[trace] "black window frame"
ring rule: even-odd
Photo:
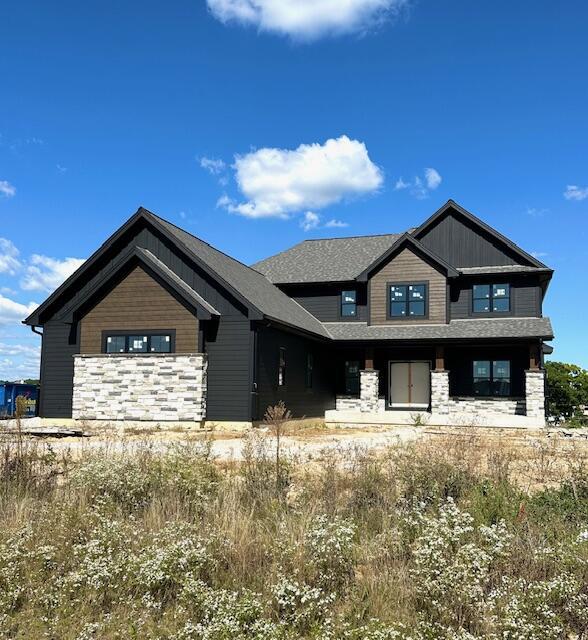
[[[345,289],[341,291],[340,297],[339,314],[342,319],[357,318],[357,289]],[[351,292],[354,296],[354,302],[345,302],[344,300],[345,294],[351,294]],[[344,314],[344,309],[351,308],[354,310],[352,314]]]
[[[387,306],[386,313],[388,320],[408,321],[413,320],[427,320],[429,317],[429,280],[421,280],[419,281],[392,281],[386,283],[386,302]],[[425,291],[424,310],[424,315],[409,315],[410,309],[410,301],[408,297],[408,287],[412,286],[423,286]],[[407,287],[407,297],[404,302],[407,314],[403,316],[392,315],[392,303],[391,288],[394,287]]]
[[[175,353],[176,329],[138,330],[106,330],[102,331],[102,353],[110,355],[117,355],[115,354],[128,355],[139,354],[144,355],[167,354]],[[151,338],[154,336],[170,336],[170,351],[151,351]],[[142,336],[147,337],[147,350],[142,352],[136,351],[129,351],[129,338],[132,336]],[[125,337],[125,351],[108,352],[107,347],[109,337]]]
[[[284,387],[286,384],[286,367],[287,363],[286,352],[286,347],[280,346],[279,349],[278,360],[278,364],[277,383],[278,387]]]
[[[345,394],[350,396],[359,397],[360,389],[360,369],[361,365],[360,360],[344,360],[344,388]],[[357,366],[357,375],[354,375],[351,379],[348,373],[348,364],[355,363]],[[348,385],[348,380],[355,379],[357,380],[357,390],[350,390],[350,385]]]
[[[511,283],[505,282],[493,282],[489,283],[485,282],[477,282],[472,285],[471,292],[471,313],[476,316],[485,315],[492,315],[499,314],[506,315],[512,313],[512,287]],[[504,300],[508,300],[508,310],[494,310],[494,299],[495,301],[494,289],[501,286],[507,287],[508,295],[504,297],[500,296],[495,299]],[[489,298],[475,297],[475,287],[487,286],[489,289]],[[487,300],[489,308],[488,310],[478,311],[475,308],[475,303],[480,300]]]
[[[472,360],[472,394],[474,397],[489,398],[507,398],[512,397],[512,360],[506,359],[479,359],[477,360]],[[476,380],[487,380],[484,378],[475,375],[476,363],[488,363],[489,374],[488,379],[489,393],[483,394],[476,392]],[[503,363],[508,362],[508,377],[497,377],[495,374],[495,367],[497,363]],[[499,392],[499,383],[504,384],[504,380],[508,380],[508,393]]]

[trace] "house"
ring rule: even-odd
[[[554,338],[550,322],[542,313],[542,304],[553,270],[451,200],[418,227],[404,233],[305,241],[249,267],[142,207],[24,321],[42,336],[40,416],[48,423],[75,420],[193,424],[203,422],[248,425],[262,418],[266,407],[282,399],[296,417],[324,417],[330,423],[362,424],[409,423],[419,411],[430,424],[480,424],[512,426],[540,426],[545,424],[543,355],[551,349],[544,341]]]

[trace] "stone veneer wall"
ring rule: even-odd
[[[206,413],[207,359],[205,354],[114,354],[74,355],[73,407],[72,417],[79,420],[180,421],[203,421]]]
[[[520,415],[525,415],[525,400],[522,398],[490,398],[468,397],[451,397],[448,401],[449,414],[456,417],[463,418],[469,417],[474,418],[483,418],[489,414],[509,416]]]

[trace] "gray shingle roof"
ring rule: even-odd
[[[551,271],[547,268],[525,265],[504,265],[500,266],[490,266],[468,267],[460,267],[458,270],[465,275],[489,274],[498,273],[496,274],[505,273],[519,273],[528,272],[533,273]]]
[[[218,276],[239,293],[268,318],[299,328],[323,337],[330,337],[320,321],[296,302],[271,283],[264,275],[216,249],[210,245],[180,228],[157,216],[151,214],[166,230],[198,258],[208,265]]]
[[[306,240],[285,251],[255,263],[252,267],[265,275],[271,282],[283,284],[294,283],[352,281],[375,260],[393,245],[402,234],[385,234],[387,235],[366,236],[313,240]]]
[[[498,319],[475,319],[453,320],[448,324],[396,325],[369,325],[365,323],[351,322],[323,323],[334,340],[422,340],[508,338],[536,338],[553,339],[553,332],[549,318],[500,318]]]

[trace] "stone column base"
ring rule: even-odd
[[[439,415],[449,415],[449,372],[444,370],[443,371],[431,370],[431,413]]]
[[[525,390],[526,416],[537,419],[545,424],[545,370],[527,370],[525,373]]]
[[[379,371],[372,369],[360,370],[360,411],[364,413],[376,413],[378,408],[379,386]]]

